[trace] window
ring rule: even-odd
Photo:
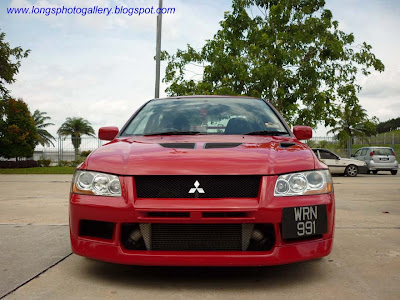
[[[338,159],[338,157],[334,154],[325,150],[319,150],[321,159]]]
[[[393,150],[390,148],[374,148],[373,151],[374,151],[374,155],[381,155],[390,156],[394,155]]]
[[[360,156],[365,156],[367,153],[368,149],[366,148],[365,148],[361,150]]]
[[[256,131],[278,131],[283,133],[289,135],[285,127],[269,105],[260,99],[234,98],[227,97],[215,98],[200,97],[198,98],[174,99],[154,100],[145,105],[131,121],[121,135],[123,136],[140,135],[180,131],[184,132],[189,131],[198,132],[202,134],[243,134]]]

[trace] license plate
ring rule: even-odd
[[[381,161],[388,161],[390,159],[388,158],[380,158]]]
[[[316,235],[320,235],[327,232],[327,218],[326,205],[316,205],[312,206],[294,207],[287,208],[283,208],[282,215],[282,229],[283,239],[289,239],[298,238]]]

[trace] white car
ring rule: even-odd
[[[330,172],[333,174],[343,174],[351,177],[355,177],[360,173],[367,173],[368,168],[365,162],[358,160],[354,159],[342,158],[329,150],[317,148],[313,148],[313,150],[318,159],[325,163],[329,168]]]

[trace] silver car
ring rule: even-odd
[[[396,175],[398,171],[399,165],[397,159],[396,161],[395,153],[393,149],[388,147],[363,147],[356,151],[356,153],[351,156],[358,160],[363,161],[367,164],[368,169],[368,173],[371,172],[376,175],[379,171],[390,171],[392,175]]]
[[[366,163],[358,160],[354,159],[343,158],[330,151],[330,150],[317,148],[313,148],[313,150],[318,159],[325,163],[329,168],[330,172],[333,174],[343,174],[351,177],[355,177],[360,173],[367,173],[367,167]]]

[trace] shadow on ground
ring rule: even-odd
[[[259,289],[264,291],[266,287],[273,288],[281,288],[287,285],[294,285],[309,282],[323,281],[328,275],[324,266],[330,262],[325,258],[306,262],[278,266],[260,267],[154,267],[132,266],[119,265],[86,259],[86,262],[81,269],[81,276],[87,276],[99,281],[106,282],[115,287],[131,285],[140,288],[150,288],[153,286],[170,286],[194,289],[220,290],[225,288],[241,290],[249,288],[253,290]]]

